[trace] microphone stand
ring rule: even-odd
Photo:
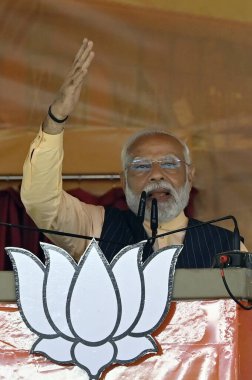
[[[182,228],[170,231],[160,234],[159,234],[155,237],[158,238],[162,237],[175,233],[185,231],[202,226],[219,222],[220,221],[231,219],[232,219],[235,225],[234,234],[234,248],[235,250],[239,250],[240,248],[240,235],[238,227],[237,222],[234,216],[230,215],[215,219],[214,219],[204,222],[199,222],[199,223],[192,226]],[[237,249],[237,242],[239,242],[239,246]]]
[[[122,243],[104,239],[100,238],[77,234],[65,232],[56,230],[52,230],[35,227],[28,226],[24,225],[12,224],[13,223],[0,222],[0,226],[8,227],[26,230],[34,232],[48,234],[48,235],[52,234],[54,235],[65,236],[83,239],[88,240],[92,240],[94,239],[98,241],[103,241],[107,243],[110,243],[118,245],[122,245]]]

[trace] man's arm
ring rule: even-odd
[[[72,113],[79,99],[82,86],[85,80],[88,68],[94,56],[92,49],[93,44],[85,39],[75,58],[74,62],[52,104],[51,109],[52,116],[47,115],[45,119],[41,130],[31,145],[28,155],[24,164],[23,179],[21,189],[21,198],[25,206],[27,212],[38,226],[42,228],[52,229],[99,237],[100,236],[104,215],[104,208],[85,204],[62,190],[63,133],[64,123],[60,122]],[[48,237],[56,244],[65,249],[77,259],[82,254],[89,241],[64,237],[58,237],[51,235]]]

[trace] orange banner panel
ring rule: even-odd
[[[128,366],[114,366],[103,374],[102,378],[108,380],[141,378],[143,380],[155,379],[162,380],[174,379],[193,380],[214,380],[218,379],[241,380],[250,380],[250,360],[252,353],[252,342],[250,336],[252,321],[250,312],[239,309],[232,300],[202,300],[173,302],[166,320],[154,336],[160,345],[159,354],[143,358],[136,363]],[[1,327],[0,348],[0,367],[1,379],[8,379],[31,378],[35,380],[46,377],[57,380],[71,378],[71,380],[78,379],[85,374],[81,369],[70,365],[61,366],[51,362],[39,355],[29,355],[29,349],[37,337],[25,326],[15,304],[0,304],[0,323]]]

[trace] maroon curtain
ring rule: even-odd
[[[38,256],[43,261],[44,259],[42,250],[39,244],[40,241],[50,241],[43,236],[43,234],[39,232],[0,225],[0,270],[12,270],[12,265],[8,256],[5,251],[5,247],[21,247],[30,251]],[[12,188],[8,188],[8,189],[0,191],[0,222],[31,227],[36,227],[35,225],[26,213],[23,205],[20,199],[20,193]],[[99,197],[93,195],[81,189],[75,189],[68,192],[87,203],[106,206],[113,206],[122,209],[127,209],[124,193],[121,188],[113,188],[103,195]],[[193,204],[194,198],[197,193],[197,189],[192,189],[189,205],[186,211],[188,216],[193,216]]]

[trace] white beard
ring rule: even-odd
[[[150,221],[151,213],[151,205],[150,198],[148,201],[148,193],[149,193],[155,190],[162,189],[167,190],[170,194],[170,198],[166,201],[158,202],[158,221],[162,223],[169,221],[173,219],[177,216],[184,210],[188,203],[190,194],[191,186],[187,178],[185,185],[178,190],[175,189],[169,182],[163,181],[155,182],[151,183],[144,188],[143,191],[146,191],[147,197],[146,207],[145,212],[145,219]],[[127,178],[126,183],[125,194],[128,207],[137,215],[138,211],[140,196],[132,192],[132,191],[128,185]]]

